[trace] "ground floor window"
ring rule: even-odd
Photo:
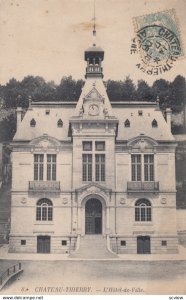
[[[151,212],[151,204],[149,200],[145,199],[140,199],[136,201],[135,206],[135,221],[151,221],[152,217]]]
[[[161,243],[162,246],[167,246],[167,241],[166,240],[162,240]]]
[[[41,199],[37,202],[36,213],[36,220],[39,221],[52,221],[53,219],[53,205],[51,200],[47,199],[43,198],[45,199]]]

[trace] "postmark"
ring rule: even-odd
[[[158,75],[170,70],[173,66],[175,62],[179,58],[184,56],[183,49],[181,42],[181,38],[176,17],[175,10],[171,9],[166,11],[151,14],[134,18],[135,38],[133,38],[130,50],[131,54],[138,54],[139,59],[139,63],[136,64],[136,67],[149,75]]]

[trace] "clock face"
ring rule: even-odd
[[[99,114],[99,109],[98,105],[94,104],[91,104],[89,107],[89,115],[90,115],[94,116]]]

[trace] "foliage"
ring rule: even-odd
[[[83,80],[75,80],[70,76],[62,78],[60,84],[56,85],[53,81],[47,83],[41,76],[27,76],[20,82],[13,78],[4,86],[0,86],[0,99],[6,108],[15,108],[19,106],[24,107],[28,107],[28,97],[31,96],[34,101],[78,101],[84,82]],[[171,82],[161,79],[155,80],[152,86],[149,86],[148,83],[143,80],[139,80],[136,86],[130,77],[126,77],[124,80],[116,81],[110,79],[105,83],[110,101],[156,101],[158,96],[160,101],[160,106],[163,110],[169,107],[175,112],[179,112],[182,111],[186,101],[186,82],[184,76],[179,75]]]
[[[11,141],[16,131],[16,119],[15,114],[12,113],[12,114],[5,118],[0,122],[0,142],[9,141]]]
[[[148,85],[146,81],[142,80],[139,80],[137,86],[137,93],[136,91],[137,96],[136,96],[138,100],[143,101],[143,100],[148,101],[152,101],[153,97],[153,95],[152,88]]]

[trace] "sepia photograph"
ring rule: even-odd
[[[0,0],[0,295],[1,299],[32,299],[43,300],[46,296],[83,295],[122,295],[126,297],[152,295],[176,295],[177,299],[183,299],[186,292],[186,89],[186,17],[186,0]]]

